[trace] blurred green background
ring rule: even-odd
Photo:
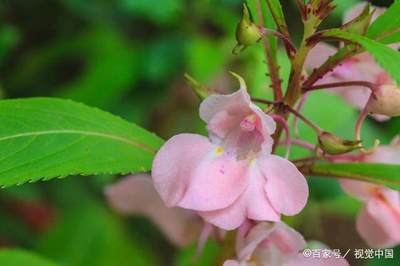
[[[235,44],[234,33],[240,14],[242,1],[238,0],[6,0],[0,0],[0,94],[2,98],[45,96],[68,98],[110,111],[155,132],[165,139],[179,132],[204,132],[204,125],[197,116],[199,101],[183,80],[185,71],[204,83],[229,92],[238,86],[227,73],[231,70],[239,73],[247,80],[250,92],[259,97],[271,97],[261,45],[249,48],[239,56],[233,56],[231,51]],[[81,266],[86,265],[210,265],[218,250],[218,246],[212,242],[208,244],[203,256],[195,263],[191,260],[195,245],[181,252],[173,247],[145,217],[121,217],[108,207],[103,191],[104,186],[120,178],[112,176],[72,177],[0,190],[0,246],[21,248],[33,251],[61,265]],[[366,248],[354,230],[354,218],[360,207],[358,202],[344,195],[336,181],[331,179],[310,178],[311,201],[302,214],[287,220],[308,239],[317,239],[328,244],[332,248]],[[357,112],[334,96],[323,92],[318,92],[311,97],[303,113],[326,130],[351,138]],[[385,144],[400,130],[400,120],[393,119],[383,125],[369,120],[363,133],[370,144],[377,135]],[[291,33],[296,40],[301,37],[302,30],[294,1],[282,0]],[[337,0],[337,8],[323,27],[340,25],[343,12],[359,0]],[[394,261],[353,261],[351,265],[396,265]],[[282,77],[288,77],[289,63],[283,56],[279,56]],[[315,143],[313,133],[300,124],[301,137]],[[293,149],[292,157],[306,155],[303,150]],[[392,1],[373,1],[376,5],[387,6]]]

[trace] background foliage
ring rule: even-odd
[[[263,97],[269,96],[265,65],[261,46],[251,47],[238,57],[231,54],[234,43],[234,30],[240,15],[241,0],[113,0],[35,0],[5,0],[0,2],[0,94],[2,98],[16,98],[38,96],[68,98],[109,111],[152,131],[165,139],[179,132],[204,132],[204,125],[197,116],[198,100],[184,82],[182,73],[187,72],[201,81],[227,91],[236,86],[227,73],[230,69],[245,76],[253,95]],[[142,217],[121,217],[114,213],[107,204],[103,192],[104,186],[120,178],[109,174],[95,177],[77,177],[9,188],[0,191],[0,247],[0,265],[12,265],[4,259],[16,257],[22,266],[27,259],[33,265],[190,265],[193,247],[180,252],[167,242],[158,229]],[[310,181],[311,201],[302,215],[288,221],[309,239],[319,239],[333,248],[366,248],[354,230],[354,218],[360,204],[343,193],[334,179],[315,178]],[[311,96],[304,113],[324,129],[345,137],[351,137],[357,113],[340,99],[324,92],[317,92]],[[378,134],[383,143],[388,143],[392,137],[400,131],[400,119],[394,119],[382,125],[370,120],[363,133],[370,144]],[[292,0],[282,0],[282,4],[293,36],[300,37],[301,32],[298,14]],[[359,1],[355,0],[336,0],[338,8],[323,27],[340,25],[343,11]],[[219,247],[211,242],[197,265],[208,265]],[[278,52],[282,77],[289,75],[289,62]],[[392,261],[354,261],[353,265],[394,265]],[[300,124],[300,135],[311,142],[315,141],[313,132]],[[303,150],[293,149],[294,156],[304,156]],[[388,5],[392,1],[373,1],[380,6]],[[29,112],[17,113],[9,111],[15,115],[30,116]],[[86,115],[91,119],[87,109],[75,116]],[[107,125],[96,125],[103,130],[107,130]],[[2,131],[11,127],[1,124]],[[13,151],[0,151],[9,155]],[[155,148],[161,140],[155,140]],[[142,164],[149,165],[145,159]]]

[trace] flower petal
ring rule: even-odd
[[[297,254],[301,250],[306,247],[306,242],[301,234],[295,230],[284,223],[278,223],[276,229],[272,232],[270,236],[270,240],[279,248],[280,253],[284,256],[289,256]]]
[[[380,187],[376,185],[371,183],[346,179],[341,179],[340,182],[342,189],[351,196],[364,201],[370,198],[372,191]]]
[[[344,24],[352,20],[361,14],[367,3],[368,2],[362,2],[355,5],[345,12],[343,18],[343,24]],[[379,16],[385,12],[386,8],[379,7],[373,6],[374,12],[372,16],[371,22],[372,22]]]
[[[300,212],[304,207],[308,198],[308,185],[303,175],[298,170],[294,164],[287,160],[275,155],[270,155],[259,158],[257,161],[258,166],[267,181],[267,182],[264,188],[267,194],[269,200],[276,211],[285,215],[294,215]]]
[[[280,214],[274,209],[269,201],[263,188],[265,184],[265,179],[255,164],[250,169],[249,183],[246,189],[242,194],[237,201],[233,202],[229,207],[215,211],[199,213],[206,221],[226,230],[230,230],[235,229],[241,225],[247,218],[252,220],[261,221],[280,221]]]
[[[323,43],[319,43],[313,48],[312,48],[307,57],[305,63],[306,68],[310,70],[312,70],[319,67],[331,56],[337,52],[337,48],[333,46]]]
[[[244,202],[239,198],[238,200],[228,207],[220,210],[211,211],[199,212],[198,213],[205,221],[214,225],[224,230],[233,230],[237,228],[243,224],[246,220],[245,206]]]
[[[198,161],[197,165],[190,174],[191,181],[187,188],[185,195],[179,203],[179,206],[199,211],[210,211],[225,208],[234,202],[243,192],[247,186],[249,181],[248,170],[248,162],[245,160],[238,160],[231,154],[220,151],[221,147],[217,147]]]
[[[284,266],[349,266],[349,263],[343,258],[330,257],[328,258],[318,258],[306,257],[301,253],[298,254],[288,259],[283,265]]]
[[[199,135],[191,134],[179,134],[168,140],[161,148],[154,158],[152,169],[152,178],[156,189],[168,207],[177,206],[180,200],[185,196],[185,192],[190,184],[191,182],[191,172],[205,155],[214,148],[207,138]]]
[[[255,114],[260,118],[262,126],[262,128],[260,131],[264,133],[264,137],[271,135],[275,132],[276,128],[276,124],[273,118],[270,116],[266,114],[257,106],[252,103],[250,106],[250,107]]]
[[[156,191],[152,183],[150,175],[146,174],[137,174],[125,178],[115,184],[108,186],[105,192],[110,205],[117,211],[122,214],[131,215],[143,215],[149,218],[152,222],[158,226],[171,242],[180,247],[185,246],[196,239],[200,231],[202,222],[200,217],[189,211],[178,208],[167,208]]]
[[[370,199],[362,210],[357,219],[356,228],[359,233],[369,246],[379,248],[391,247],[400,243],[400,210],[397,205],[397,210],[382,200],[374,197]]]
[[[239,261],[240,260],[246,260],[250,258],[253,253],[260,244],[262,242],[276,229],[277,224],[267,223],[263,222],[256,225],[252,228],[245,239],[246,243],[244,247],[242,248],[238,254]]]
[[[223,266],[240,266],[239,262],[235,260],[228,260],[224,262]]]
[[[365,159],[366,162],[387,163],[385,164],[400,164],[400,147],[396,145],[386,145],[384,146],[379,146],[375,152],[367,156]]]
[[[200,117],[208,124],[214,116],[221,111],[225,111],[232,114],[242,113],[248,109],[249,111],[249,106],[251,102],[250,97],[245,88],[242,88],[231,94],[227,95],[212,95],[206,98],[200,105]]]

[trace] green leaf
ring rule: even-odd
[[[268,0],[266,1],[270,11],[276,23],[278,28],[281,33],[288,37],[289,35],[288,29],[282,8],[282,7],[279,0]]]
[[[328,39],[336,39],[345,40],[349,41],[354,42],[360,45],[372,55],[375,59],[392,77],[400,85],[400,53],[397,51],[383,44],[371,39],[358,35],[346,32],[336,29],[332,29],[321,32],[320,37]]]
[[[36,266],[55,266],[56,264],[35,254],[31,252],[26,251],[17,249],[3,249],[1,250],[0,251],[0,265],[9,266],[19,266],[23,265]]]
[[[109,113],[71,101],[52,98],[29,98],[21,99],[0,101],[0,185],[5,186],[23,183],[27,181],[36,181],[42,178],[49,179],[59,176],[76,175],[88,175],[106,173],[112,174],[145,171],[150,169],[153,156],[162,143],[161,139],[141,128]]]
[[[395,1],[390,7],[371,24],[367,32],[367,37],[374,39],[381,38],[379,37],[385,36],[385,38],[397,32],[398,34],[400,27],[400,1]],[[400,41],[398,38],[397,41]],[[395,42],[395,40],[392,41]]]
[[[400,191],[400,165],[388,164],[381,164],[359,163],[340,163],[336,164],[326,163],[318,163],[311,167],[310,174],[313,175],[339,177],[352,179],[380,184]]]

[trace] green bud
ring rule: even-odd
[[[328,132],[323,132],[319,135],[318,139],[319,143],[319,147],[326,153],[331,155],[335,155],[347,153],[354,150],[363,148],[360,140],[345,140],[338,137]]]
[[[185,73],[184,76],[188,84],[200,99],[204,99],[210,95],[211,93],[211,91],[206,87],[189,75],[190,74]]]
[[[243,4],[243,15],[241,20],[238,24],[236,30],[236,36],[237,44],[233,51],[234,55],[242,51],[248,46],[252,45],[256,43],[262,38],[263,34],[261,28],[254,23],[251,17],[250,11],[249,10],[246,4]]]

